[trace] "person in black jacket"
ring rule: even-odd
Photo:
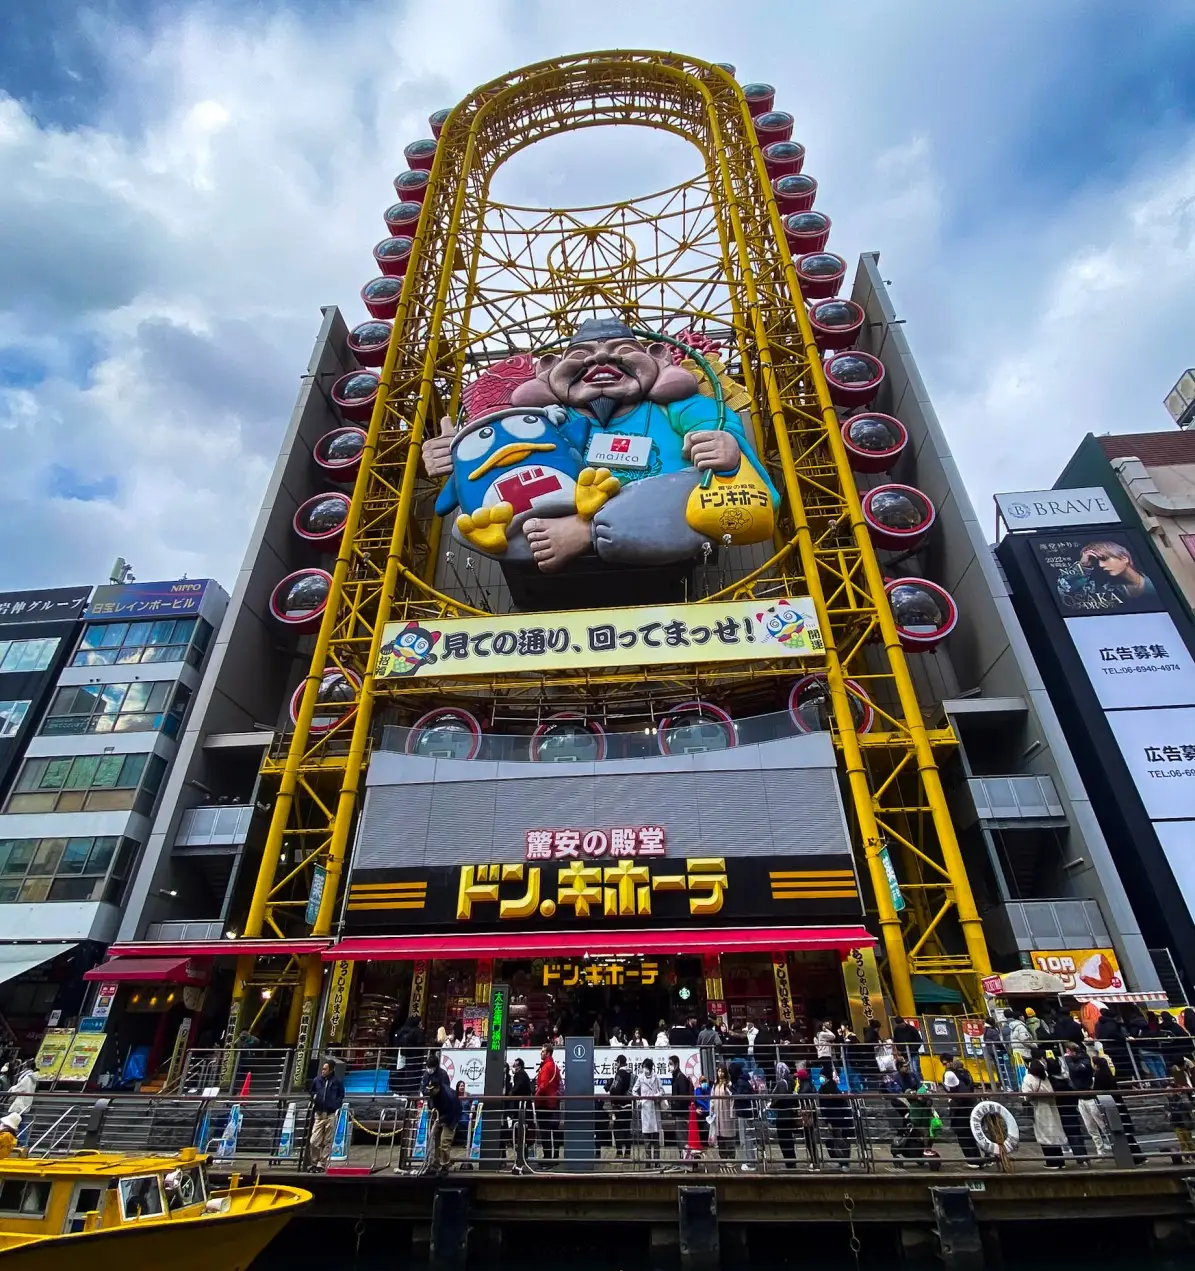
[[[911,1021],[902,1018],[896,1020],[892,1033],[892,1038],[898,1054],[906,1059],[913,1074],[919,1085],[922,1079],[919,1053],[922,1040],[919,1030]]]
[[[1096,1025],[1096,1037],[1102,1044],[1105,1052],[1112,1066],[1121,1077],[1128,1078],[1132,1076],[1132,1070],[1125,1027],[1106,1006],[1102,1011]]]
[[[520,1174],[528,1171],[526,1156],[526,1127],[529,1116],[533,1091],[529,1075],[521,1058],[515,1057],[510,1069],[509,1092],[512,1101],[508,1106],[512,1124],[515,1161],[513,1172]]]
[[[678,1055],[671,1055],[668,1060],[670,1083],[670,1093],[667,1103],[667,1114],[664,1122],[665,1144],[677,1147],[678,1155],[687,1158],[689,1154],[687,1144],[689,1110],[693,1095],[693,1085],[687,1074],[682,1070]]]
[[[631,1121],[632,1101],[630,1095],[631,1079],[626,1056],[621,1054],[615,1058],[615,1071],[607,1086],[608,1104],[611,1120],[611,1129],[616,1159],[621,1158],[629,1159],[631,1155]]]
[[[851,1145],[854,1135],[853,1113],[850,1103],[846,1098],[841,1097],[844,1093],[830,1071],[826,1075],[818,1091],[819,1101],[819,1119],[822,1129],[822,1138],[829,1158],[838,1162],[838,1169],[849,1172],[850,1165]]]
[[[730,1064],[729,1072],[733,1097],[737,1137],[745,1158],[740,1168],[749,1173],[755,1170],[758,1157],[757,1142],[757,1130],[755,1118],[755,1092],[742,1064],[736,1061]]]
[[[1084,1032],[1081,1024],[1068,1012],[1060,1010],[1054,1016],[1052,1028],[1052,1036],[1062,1043],[1073,1043],[1082,1048],[1084,1044]]]
[[[1068,1064],[1063,1064],[1056,1056],[1045,1059],[1046,1073],[1054,1090],[1060,1096],[1056,1101],[1062,1126],[1075,1163],[1089,1168],[1088,1154],[1083,1131],[1083,1124]]]
[[[771,1094],[771,1105],[778,1144],[786,1169],[795,1169],[797,1157],[795,1142],[795,1134],[797,1122],[797,1107],[789,1066],[781,1060],[776,1063],[776,1075]]]
[[[314,1172],[325,1172],[329,1161],[338,1113],[344,1101],[345,1093],[343,1082],[337,1077],[334,1063],[328,1059],[321,1066],[319,1074],[311,1084],[312,1122],[308,1142],[309,1168]]]

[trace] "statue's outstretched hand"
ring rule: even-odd
[[[425,471],[429,477],[445,477],[452,473],[451,445],[455,430],[455,424],[451,417],[445,415],[440,422],[440,432],[438,436],[430,437],[421,444],[421,453]]]

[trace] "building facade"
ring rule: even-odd
[[[190,1031],[290,1048],[297,1083],[316,1044],[384,1045],[409,1014],[428,1030],[485,1031],[494,984],[509,985],[511,1038],[525,1041],[555,1027],[656,1031],[694,1016],[807,1030],[826,1016],[865,1025],[944,1011],[976,1023],[994,972],[1062,967],[1076,996],[1161,993],[1158,975],[1065,734],[871,254],[860,258],[849,297],[837,298],[848,265],[830,252],[800,169],[804,155],[770,89],[675,55],[597,54],[526,71],[477,92],[411,147],[362,298],[371,317],[351,327],[329,307],[240,574],[113,949],[112,982],[144,983],[184,960],[206,968],[211,990]],[[552,128],[618,121],[629,99],[646,122],[677,117],[712,165],[681,187],[603,209],[532,211],[470,201],[507,154]],[[1081,978],[1090,957],[1114,969],[1115,984]],[[602,260],[574,254],[580,216]]]
[[[23,1012],[8,1003],[24,1022],[23,1046],[45,1031],[50,1014],[71,1022],[83,1013],[87,976],[116,935],[129,890],[206,656],[228,598],[210,579],[109,585],[65,596],[73,617],[46,624],[38,618],[10,631],[33,636],[44,683],[22,682],[29,696],[24,743],[0,808],[0,925],[10,969],[28,964],[5,991],[20,996],[43,975],[39,969],[52,949],[72,970],[51,1004],[48,988],[33,994],[38,1008]]]

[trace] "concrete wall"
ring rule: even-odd
[[[294,534],[291,521],[299,505],[325,486],[312,466],[311,451],[320,436],[343,423],[327,394],[334,379],[356,365],[346,347],[347,328],[337,307],[326,307],[316,341],[233,591],[226,620],[219,630],[147,843],[140,870],[131,887],[119,939],[140,938],[150,922],[217,915],[187,913],[185,894],[171,904],[155,894],[174,885],[169,852],[183,812],[219,790],[219,778],[213,774],[213,755],[227,761],[228,747],[205,751],[205,740],[216,734],[244,734],[246,765],[258,766],[264,747],[286,707],[288,696],[308,663],[313,637],[297,637],[283,630],[269,615],[269,597],[276,583],[289,572],[310,565],[327,564]],[[252,798],[250,790],[236,792],[240,798]]]
[[[1157,976],[1118,873],[1012,605],[984,527],[972,505],[879,270],[877,252],[861,255],[851,295],[868,315],[860,347],[883,359],[887,377],[873,408],[899,418],[911,435],[908,451],[892,473],[869,483],[896,481],[916,486],[934,501],[939,519],[924,547],[899,572],[919,573],[947,587],[960,607],[958,628],[935,655],[911,657],[922,702],[976,692],[983,698],[1022,698],[1026,707],[1020,753],[1011,756],[1007,771],[1051,775],[1062,799],[1069,824],[1068,856],[1082,865],[1060,872],[1058,898],[1095,899],[1100,903],[1119,955],[1136,989],[1156,989]]]

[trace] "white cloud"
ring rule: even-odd
[[[364,316],[358,302],[404,143],[427,134],[426,115],[517,65],[592,46],[677,47],[778,84],[778,105],[794,111],[840,253],[877,249],[960,461],[981,501],[991,486],[1048,483],[1084,431],[1164,425],[1157,401],[1188,357],[1181,320],[1190,292],[1195,169],[1189,154],[1146,171],[1115,173],[1097,196],[1067,198],[1042,217],[1017,208],[1010,174],[983,167],[1003,124],[1020,117],[1036,65],[983,17],[967,22],[872,3],[856,6],[816,39],[809,5],[738,4],[734,26],[711,0],[678,9],[662,0],[613,0],[594,23],[592,4],[541,0],[342,4],[316,15],[177,8],[147,33],[90,27],[115,86],[84,129],[42,127],[14,100],[0,98],[0,341],[47,363],[45,382],[0,390],[0,435],[7,492],[0,518],[0,586],[101,579],[117,552],[133,559],[140,577],[211,574],[230,584],[325,303],[339,303],[351,323]],[[500,178],[505,196],[582,203],[660,188],[697,167],[674,139],[636,129],[627,140],[594,134],[525,151]],[[115,497],[87,502],[47,493],[54,464],[89,484],[116,476]],[[1006,211],[970,239],[953,220],[960,205],[1006,201]],[[1024,8],[1025,40],[1059,25]],[[913,47],[934,70],[915,73],[899,50]],[[964,148],[956,131],[983,117]]]

